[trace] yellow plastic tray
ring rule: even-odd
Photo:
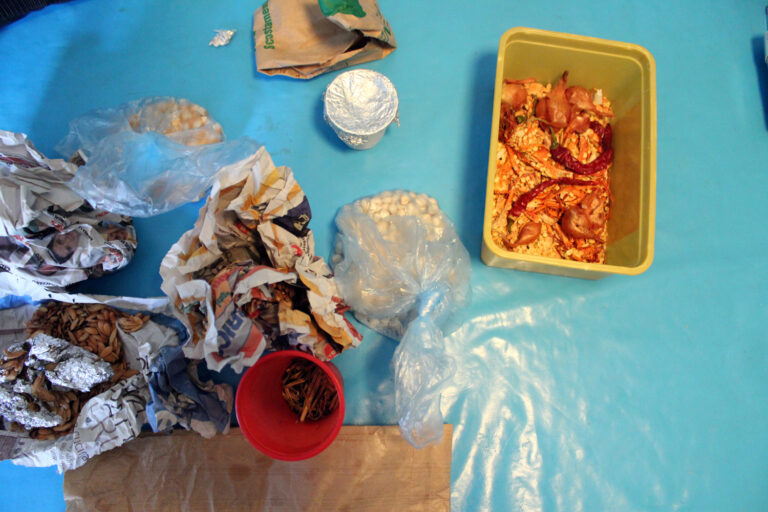
[[[654,58],[646,49],[637,45],[569,34],[517,27],[509,30],[501,37],[498,54],[489,158],[485,212],[481,258],[486,265],[575,277],[595,279],[611,274],[637,275],[648,269],[653,259],[654,242],[656,168],[656,83]],[[569,71],[568,84],[602,89],[611,102],[616,116],[612,123],[613,133],[614,161],[610,176],[611,191],[613,198],[608,226],[608,242],[604,264],[586,263],[514,253],[496,245],[491,236],[494,183],[502,82],[504,78],[519,79],[532,77],[544,83],[555,83],[565,70]]]

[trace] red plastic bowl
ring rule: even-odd
[[[343,422],[345,411],[343,388],[343,380],[337,367],[329,362],[324,362],[307,353],[290,350],[273,352],[259,359],[256,364],[247,370],[239,383],[235,400],[236,416],[242,432],[252,445],[265,454],[275,459],[292,461],[310,458],[320,453],[329,446],[336,437]],[[290,363],[299,358],[309,360],[325,371],[338,393],[338,407],[329,415],[317,421],[301,423],[282,397],[282,375]]]

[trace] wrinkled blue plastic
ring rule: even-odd
[[[454,371],[456,361],[445,352],[443,327],[450,324],[449,318],[469,304],[471,270],[468,252],[459,239],[452,222],[442,214],[443,228],[437,233],[419,217],[391,215],[386,218],[390,231],[386,237],[382,235],[373,219],[354,204],[343,206],[336,218],[342,258],[333,268],[341,295],[356,314],[363,314],[370,326],[397,339],[402,331],[375,325],[371,322],[400,317],[404,332],[393,357],[396,413],[403,437],[417,449],[442,441],[443,419],[440,407],[442,387]]]
[[[410,323],[393,356],[395,387],[395,408],[401,433],[406,440],[418,449],[431,444],[441,443],[443,418],[441,411],[442,389],[454,371],[456,364],[455,360],[446,355],[444,348],[443,333],[437,326],[431,316],[419,316]]]
[[[87,159],[70,183],[71,187],[94,206],[104,210],[136,217],[149,217],[172,210],[183,204],[199,200],[210,187],[215,173],[224,166],[240,161],[258,150],[259,144],[247,138],[211,144],[187,146],[155,131],[136,132],[129,123],[130,116],[146,105],[170,100],[167,98],[151,98],[108,109],[91,111],[71,121],[67,136],[55,148],[67,159],[78,151]],[[164,120],[159,118],[153,120],[156,125]]]
[[[172,210],[183,204],[199,200],[209,189],[216,172],[223,167],[241,160],[254,153],[260,147],[253,141],[246,138],[204,146],[188,147],[172,141],[160,134],[150,132],[141,134],[125,132],[105,137],[85,166],[80,168],[70,183],[70,187],[97,208],[136,217],[149,217]]]

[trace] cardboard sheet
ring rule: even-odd
[[[385,510],[412,511],[445,511],[450,509],[450,478],[452,425],[445,425],[442,444],[416,450],[401,437],[398,426],[344,426],[333,444],[321,454],[305,461],[291,462],[276,461],[262,454],[250,445],[239,429],[233,429],[228,435],[207,439],[180,430],[169,435],[149,435],[88,461],[85,465],[64,474],[64,495],[68,512],[87,511],[244,510],[285,511],[306,510],[353,510],[357,512]]]

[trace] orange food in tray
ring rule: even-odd
[[[611,121],[613,114],[610,103],[601,90],[567,85],[567,70],[555,86],[541,84],[534,79],[512,80],[505,79],[502,90],[495,178],[492,237],[497,245],[513,252],[585,262],[604,263],[611,200],[609,178],[613,158]]]

